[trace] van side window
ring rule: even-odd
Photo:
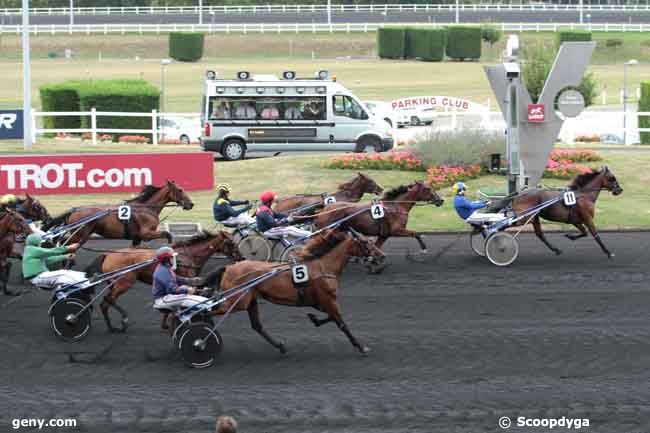
[[[364,120],[369,118],[361,106],[353,99],[349,96],[345,95],[333,95],[333,106],[334,114],[338,116],[343,116],[348,117],[354,119],[360,119]]]

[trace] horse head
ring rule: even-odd
[[[375,246],[375,242],[354,229],[350,227],[347,229],[348,235],[354,242],[354,247],[351,253],[352,256],[364,258],[369,263],[379,263],[385,259],[385,255],[379,248]]]
[[[421,181],[415,181],[408,190],[413,194],[413,201],[422,201],[433,204],[438,207],[443,206],[444,200],[439,196],[435,190]]]
[[[28,234],[32,232],[26,221],[20,214],[7,208],[3,211],[5,212],[4,216],[0,220],[0,230],[6,233],[22,234],[20,233]]]
[[[22,215],[26,217],[35,221],[47,221],[51,219],[50,215],[44,206],[39,201],[28,194],[27,193],[25,199],[18,205],[20,206],[19,210]]]
[[[243,260],[243,257],[237,246],[237,244],[229,233],[224,231],[219,231],[214,238],[214,249],[220,251],[227,256],[232,258],[236,261]]]
[[[615,176],[611,170],[606,166],[601,169],[602,181],[602,188],[603,188],[611,192],[614,196],[620,195],[623,191],[622,187],[619,184]]]
[[[188,195],[184,191],[184,190],[173,181],[168,179],[166,186],[168,190],[168,196],[171,201],[181,206],[185,210],[191,210],[194,205],[192,201]]]
[[[360,172],[359,172],[354,181],[358,181],[361,187],[361,193],[370,193],[376,195],[381,195],[385,189],[375,181],[368,176]]]

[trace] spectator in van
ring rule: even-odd
[[[322,120],[322,113],[321,108],[319,103],[315,101],[310,102],[305,108],[303,115],[304,118],[310,120]]]
[[[213,112],[211,117],[214,119],[229,119],[233,116],[231,116],[231,111],[229,103],[225,101],[222,101]]]
[[[263,110],[262,109],[261,115],[262,119],[269,120],[275,120],[279,118],[279,111],[276,105],[274,104],[267,104]]]
[[[257,115],[255,108],[247,102],[241,102],[235,111],[235,118],[240,119],[255,119]]]
[[[291,103],[284,113],[284,118],[288,120],[299,120],[303,118],[302,114],[300,110],[295,103]]]

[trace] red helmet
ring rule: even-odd
[[[272,191],[264,191],[260,196],[260,200],[264,203],[268,203],[273,201],[276,197],[276,193]]]
[[[156,253],[156,258],[158,262],[162,262],[166,259],[172,258],[175,254],[175,252],[172,248],[167,246],[163,246],[158,249]]]

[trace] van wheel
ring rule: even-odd
[[[392,122],[389,118],[386,118],[384,119],[386,123],[388,123],[391,128],[393,127],[393,123]]]
[[[356,152],[361,153],[373,153],[381,151],[381,144],[379,140],[375,137],[362,137],[357,144]]]
[[[183,144],[187,145],[190,144],[190,138],[186,135],[182,135],[180,138],[180,142]]]
[[[228,161],[232,161],[244,159],[246,150],[245,145],[240,140],[234,139],[227,139],[223,145],[221,151],[222,156]]]

